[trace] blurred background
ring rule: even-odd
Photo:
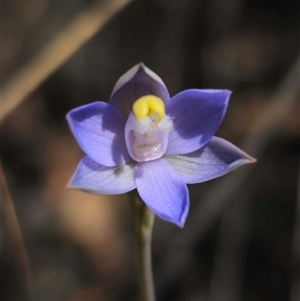
[[[96,196],[65,189],[67,184],[83,154],[69,131],[65,118],[66,113],[74,107],[97,100],[108,101],[115,83],[122,74],[139,62],[143,62],[162,78],[172,95],[189,88],[224,88],[234,90],[228,112],[217,134],[242,148],[258,159],[256,164],[246,166],[225,177],[201,184],[189,186],[191,199],[191,210],[184,230],[156,218],[153,236],[153,268],[158,301],[299,301],[299,202],[297,194],[299,181],[299,0],[134,0],[123,6],[90,36],[82,47],[77,47],[56,68],[40,79],[34,65],[47,69],[47,61],[37,59],[42,51],[51,49],[48,45],[90,7],[101,18],[102,5],[116,1],[80,0],[1,0],[1,79],[3,108],[14,101],[10,93],[19,94],[20,104],[10,109],[1,120],[1,159],[7,183],[12,197],[17,220],[5,191],[1,209],[1,301],[30,301],[28,290],[32,290],[35,301],[116,301],[139,300],[137,282],[132,214],[127,196]],[[61,51],[50,54],[55,62],[77,38],[76,30],[60,40]],[[39,79],[26,94],[19,86],[29,87],[31,78]],[[28,263],[18,230],[18,222],[28,255]],[[28,67],[28,75],[22,77],[22,70]]]

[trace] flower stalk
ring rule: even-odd
[[[154,288],[152,271],[151,248],[152,233],[154,221],[154,214],[141,199],[137,191],[135,190],[130,193],[134,215],[134,219],[135,237],[137,250],[138,264],[138,271],[139,287],[140,291],[141,301],[155,301],[155,292]]]

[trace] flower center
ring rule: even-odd
[[[159,98],[155,96],[151,95],[147,95],[140,98],[133,104],[133,112],[138,119],[138,120],[142,120],[146,118],[147,117],[154,117],[155,113],[157,116],[155,119],[155,123],[158,124],[162,119],[165,115],[165,106],[163,101]]]
[[[169,132],[172,127],[172,122],[169,117],[165,113],[165,106],[163,101],[158,97],[151,95],[140,97],[133,105],[131,114],[130,114],[125,127],[125,137],[127,148],[131,157],[135,160],[139,162],[154,160],[163,156],[167,148]]]

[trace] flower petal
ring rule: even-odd
[[[125,120],[117,109],[111,105],[103,102],[95,102],[90,104],[74,109],[67,114],[67,118],[71,130],[83,151],[92,159],[98,163],[107,166],[114,166],[122,164],[131,160],[126,147],[124,135]]]
[[[227,90],[198,90],[194,89],[184,91],[178,94],[168,101],[167,106],[167,113],[173,121],[173,128],[169,134],[169,143],[166,153],[175,155],[178,154],[186,154],[197,150],[206,144],[216,132],[223,119],[227,108],[231,92]]]
[[[119,79],[114,88],[110,99],[110,103],[118,108],[126,119],[131,111],[133,103],[141,97],[147,95],[154,95],[160,98],[165,102],[170,99],[169,93],[161,78],[143,64],[141,63],[132,68]]]
[[[135,177],[138,193],[150,209],[161,218],[165,220],[173,223],[183,228],[189,209],[189,199],[188,190],[186,185],[181,178],[168,163],[166,160],[161,158],[156,160],[140,163],[137,164],[135,168]]]
[[[197,151],[186,155],[166,156],[164,157],[187,184],[190,184],[203,182],[222,176],[239,167],[245,164],[254,163],[256,160],[229,142],[223,139],[214,136],[206,145]]]
[[[85,156],[78,165],[77,169],[70,182],[69,187],[70,188],[81,190],[89,193],[98,194],[120,194],[125,193],[132,190],[136,188],[134,177],[134,164],[133,162],[114,167],[109,167],[98,164],[87,156]]]

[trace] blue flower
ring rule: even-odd
[[[69,187],[95,194],[120,194],[128,192],[136,188],[141,198],[154,213],[161,218],[183,228],[189,209],[189,196],[186,184],[200,183],[222,176],[244,164],[256,162],[255,160],[235,146],[225,140],[214,136],[222,121],[227,108],[231,92],[227,90],[206,90],[192,89],[183,91],[171,98],[166,87],[160,78],[143,64],[138,64],[122,76],[114,87],[109,103],[101,102],[96,102],[73,109],[66,115],[71,130],[80,146],[86,155],[79,164],[70,182]]]

